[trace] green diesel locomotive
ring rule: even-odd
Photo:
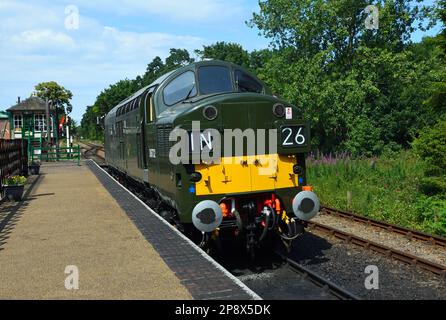
[[[111,170],[125,179],[141,186],[162,204],[157,209],[163,217],[186,232],[201,237],[203,245],[226,239],[241,240],[252,254],[269,234],[277,234],[288,244],[302,233],[306,222],[319,213],[319,201],[306,182],[305,154],[310,149],[309,125],[303,121],[302,112],[296,107],[273,95],[263,82],[239,66],[216,60],[193,63],[170,72],[123,101],[109,112],[105,118],[105,147],[107,164]]]

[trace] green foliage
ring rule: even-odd
[[[428,232],[432,232],[442,235],[446,235],[446,198],[437,197],[428,197],[421,193],[419,185],[423,183],[425,164],[410,152],[406,151],[394,154],[392,158],[384,157],[373,159],[359,159],[343,158],[328,162],[315,160],[307,161],[308,167],[308,178],[322,202],[326,205],[341,209],[354,211],[369,217],[390,222],[395,224]],[[347,191],[352,192],[352,201],[350,209],[347,202]]]
[[[17,175],[13,175],[15,176],[7,176],[4,181],[4,185],[7,186],[17,186],[24,185],[26,182],[26,177]]]
[[[250,56],[248,52],[243,49],[241,45],[233,43],[218,42],[214,44],[209,46],[203,46],[203,50],[195,50],[195,53],[202,59],[215,59],[234,63],[243,67],[248,68],[250,67]]]
[[[422,219],[424,224],[423,229],[424,230],[430,233],[435,233],[444,236],[446,235],[446,200],[435,197],[420,196],[416,206],[419,215]]]
[[[39,97],[43,99],[48,99],[53,107],[56,107],[59,114],[71,113],[72,109],[71,100],[73,95],[70,90],[65,89],[64,87],[53,81],[48,82],[44,82],[40,83],[35,86],[35,94]]]
[[[276,49],[266,63],[256,69],[260,78],[272,87],[273,91],[302,108],[307,118],[312,124],[313,147],[325,152],[347,151],[355,155],[377,155],[384,151],[389,144],[394,149],[409,146],[414,133],[431,121],[433,108],[424,103],[432,94],[432,83],[441,76],[434,72],[443,66],[439,59],[437,49],[428,40],[417,46],[408,41],[417,21],[424,22],[431,12],[431,8],[405,1],[377,1],[339,0],[335,1],[309,0],[296,1],[282,0],[260,1],[261,12],[253,15],[250,25],[259,28],[264,35],[271,39],[271,45]],[[366,30],[364,7],[374,3],[380,10],[379,31]]]
[[[424,128],[420,133],[418,138],[414,140],[413,145],[414,152],[425,162],[426,166],[425,173],[426,177],[422,177],[419,187],[420,191],[429,196],[436,196],[446,200],[446,119],[440,119],[434,126]]]
[[[436,16],[443,22],[443,27],[442,31],[437,38],[437,43],[442,50],[445,58],[446,56],[446,0],[438,0],[438,5],[435,12]]]
[[[322,51],[330,50],[330,60],[336,59],[338,63],[345,66],[349,64],[357,48],[362,45],[391,49],[396,51],[401,50],[415,28],[414,23],[418,20],[423,20],[429,12],[429,7],[422,6],[413,1],[407,0],[392,1],[378,0],[370,1],[360,0],[266,0],[260,2],[260,13],[254,13],[249,25],[257,27],[266,37],[271,39],[271,44],[277,48],[297,48],[298,58],[309,58]],[[379,7],[379,31],[366,29],[365,24],[366,14],[364,10],[370,4]]]
[[[436,125],[428,127],[421,131],[419,136],[413,143],[414,152],[421,157],[427,163],[429,167],[428,169],[432,174],[441,175],[446,173],[446,118],[438,121]]]
[[[423,177],[420,181],[419,188],[421,192],[428,196],[432,196],[439,195],[445,198],[446,192],[446,182],[444,178],[445,177],[433,176],[429,176],[427,177]]]

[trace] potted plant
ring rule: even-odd
[[[40,170],[40,162],[38,161],[32,161],[28,166],[28,170],[30,175],[38,175]]]
[[[6,177],[4,184],[4,188],[5,196],[11,201],[20,201],[22,198],[24,190],[24,184],[26,183],[26,179],[24,176],[14,175],[15,176],[10,176]]]

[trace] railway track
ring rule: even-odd
[[[78,142],[78,144],[81,148],[82,152],[82,156],[87,159],[91,159],[99,163],[99,164],[103,164],[105,161],[105,151],[103,146],[101,145],[88,142]]]
[[[336,299],[341,300],[361,300],[358,296],[339,286],[322,276],[307,268],[278,251],[275,251],[276,254],[286,262],[286,264],[302,277],[306,280],[314,284],[318,288],[322,291],[322,297],[326,294],[330,295]]]
[[[243,247],[237,247],[230,250],[224,250],[215,257],[219,263],[246,285],[264,299],[269,300],[358,300],[362,299],[351,291],[336,284],[320,273],[310,269],[300,263],[284,251],[284,247],[278,246],[275,250],[260,252],[255,261],[253,261],[247,256]]]
[[[320,209],[322,213],[348,219],[348,220],[364,224],[368,226],[379,228],[387,231],[405,236],[409,240],[414,240],[426,242],[432,245],[446,248],[446,238],[429,234],[384,222],[365,217],[360,215],[324,206]]]
[[[332,226],[313,221],[308,222],[309,230],[315,230],[344,241],[384,255],[410,265],[416,265],[435,274],[440,275],[446,278],[446,266],[397,249],[359,236],[352,233],[340,230]],[[446,247],[446,241],[444,238],[416,231],[379,221],[360,216],[355,214],[327,207],[323,207],[321,211],[326,214],[330,214],[364,224],[368,226],[380,228],[404,236],[409,240],[415,239],[435,246]]]

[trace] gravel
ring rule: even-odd
[[[294,248],[288,256],[305,266],[364,299],[446,299],[446,279],[433,274],[418,267],[405,264],[382,255],[341,241],[337,239],[318,232],[308,232],[294,244]],[[368,276],[365,272],[366,266],[376,266],[378,270],[379,280],[378,279],[379,289],[365,289],[365,281]]]
[[[288,256],[295,261],[363,299],[368,300],[412,300],[416,299],[425,300],[441,300],[446,299],[446,279],[414,266],[408,265],[352,244],[345,243],[338,239],[316,231],[306,233],[294,243],[293,247]],[[243,250],[232,248],[217,258],[221,264],[253,290],[265,299],[295,299],[299,300],[314,299],[333,299],[333,297],[317,288],[312,287],[310,283],[294,272],[286,263],[266,249],[260,252],[259,256],[254,262],[250,262]],[[378,270],[378,289],[365,289],[365,281],[368,276],[365,272],[366,266],[376,266]]]
[[[347,232],[368,240],[380,243],[394,249],[417,256],[436,263],[446,266],[446,248],[430,244],[430,243],[414,239],[410,240],[403,235],[394,233],[381,228],[370,226],[341,217],[335,216],[328,214],[322,214],[314,219],[315,222],[335,228],[341,231]]]

